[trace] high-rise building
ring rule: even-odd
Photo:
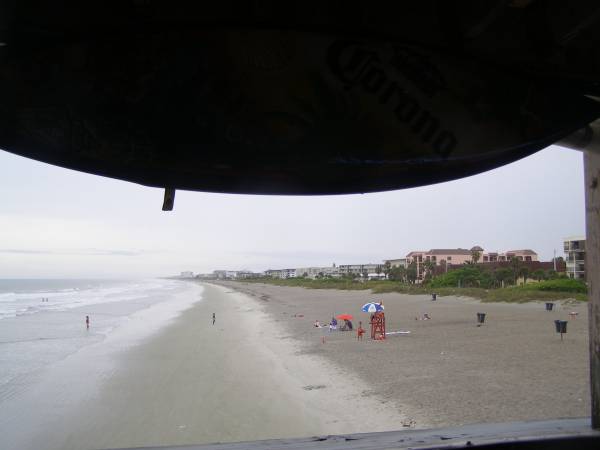
[[[569,277],[575,279],[585,279],[585,244],[586,240],[584,236],[572,236],[564,239],[564,247],[566,267],[566,272]]]

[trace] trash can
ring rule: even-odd
[[[432,293],[432,297],[431,299],[432,301],[436,301],[437,299],[437,295],[436,293]]]
[[[555,324],[556,332],[562,334],[567,333],[567,325],[568,321],[556,320],[555,319]]]
[[[479,324],[483,324],[485,320],[486,313],[477,313],[477,321]]]
[[[554,304],[552,303],[545,303],[546,310],[548,311],[552,311],[553,309]]]

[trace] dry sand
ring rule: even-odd
[[[387,403],[414,421],[419,428],[457,425],[473,423],[590,416],[587,304],[572,302],[558,302],[553,312],[547,312],[542,301],[523,304],[484,303],[468,298],[440,297],[434,303],[429,296],[415,296],[398,294],[372,295],[367,291],[318,290],[236,282],[225,283],[260,300],[264,309],[287,330],[287,337],[302,343],[303,353],[321,356],[337,365],[341,371],[358,375],[369,387],[360,393],[363,399],[370,398]],[[366,340],[357,342],[355,333],[343,332],[328,333],[311,326],[316,319],[327,324],[333,314],[350,313],[367,328],[368,314],[358,312],[362,304],[373,300],[383,300],[386,310],[387,331],[410,330],[411,334],[390,336],[385,342]],[[554,319],[568,320],[568,331],[562,342],[554,327]],[[485,324],[481,328],[476,326],[476,312],[487,313]],[[371,412],[366,402],[360,409],[365,417]],[[425,321],[414,319],[427,312],[432,319]],[[570,311],[579,312],[576,319],[568,317]]]

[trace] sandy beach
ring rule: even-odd
[[[109,338],[72,355],[45,373],[46,381],[33,386],[29,395],[3,404],[0,425],[3,435],[3,449],[80,449],[195,444],[399,429],[407,419],[397,408],[369,394],[369,385],[351,371],[342,370],[327,358],[305,352],[301,341],[290,340],[285,326],[267,311],[262,300],[219,286],[205,285],[201,299],[161,331],[116,353],[108,352],[117,340]],[[78,402],[69,400],[74,391],[84,391]],[[216,324],[212,325],[212,312],[216,313]]]
[[[286,331],[288,338],[301,343],[303,353],[321,356],[332,362],[345,372],[356,374],[370,387],[361,393],[362,398],[373,398],[390,405],[413,421],[416,428],[422,428],[479,423],[590,416],[587,303],[558,302],[552,312],[545,311],[544,302],[533,302],[522,304],[484,303],[468,298],[440,297],[434,303],[429,296],[390,294],[373,296],[367,291],[317,290],[238,282],[230,282],[225,284],[258,299]],[[311,326],[316,319],[327,324],[333,314],[350,313],[366,327],[369,315],[359,312],[362,304],[375,300],[385,302],[387,331],[407,330],[411,334],[390,336],[385,342],[366,340],[357,342],[355,333],[343,332],[328,333]],[[554,327],[554,319],[568,320],[568,331],[562,342]],[[476,327],[476,312],[486,312],[486,321],[482,327]],[[432,320],[414,320],[426,313]],[[366,405],[360,409],[367,415],[370,410]],[[578,312],[576,318],[568,316],[570,312]]]
[[[557,304],[554,312],[545,311],[543,303],[511,304],[481,303],[472,299],[443,297],[432,303],[430,297],[388,294],[375,297],[364,291],[312,290],[235,282],[197,285],[191,281],[187,305],[164,326],[151,333],[139,333],[163,312],[144,310],[103,340],[83,348],[24,383],[22,391],[0,400],[0,429],[3,449],[86,449],[211,443],[450,426],[463,424],[588,416],[587,304]],[[392,335],[383,343],[366,339],[358,343],[354,332],[333,332],[312,326],[317,319],[326,324],[333,314],[350,313],[367,325],[368,314],[360,313],[360,306],[370,299],[385,302],[388,331],[405,330],[411,334]],[[569,319],[568,332],[562,341],[554,330],[554,319]],[[487,313],[485,325],[477,327],[476,312]],[[427,313],[432,320],[414,320]],[[571,311],[579,312],[577,318],[568,318]],[[158,308],[172,308],[164,301]]]

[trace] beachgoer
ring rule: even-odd
[[[319,328],[321,328],[320,322],[317,320],[315,320],[314,325],[314,327]]]
[[[214,312],[212,315],[212,325],[214,325],[216,320],[216,315]]]
[[[86,315],[86,328],[89,329],[90,324],[90,320],[89,315]]]
[[[353,325],[351,321],[349,320],[346,321],[348,330],[351,331],[353,330]]]
[[[365,332],[365,331],[362,327],[362,321],[359,321],[359,325],[357,331],[357,340],[361,340],[363,339],[363,335]]]

